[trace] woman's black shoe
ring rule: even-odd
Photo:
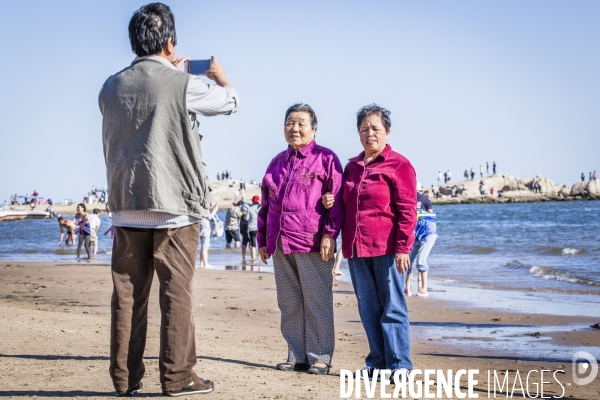
[[[328,374],[331,366],[329,365],[324,366],[326,367],[316,367],[313,363],[308,370],[307,372],[310,374],[311,374],[327,375]]]
[[[305,372],[309,370],[310,366],[309,364],[300,363],[288,362],[283,362],[285,363],[281,363],[277,364],[276,369],[279,370],[288,371]]]

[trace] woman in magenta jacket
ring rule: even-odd
[[[357,298],[360,317],[367,336],[370,351],[366,359],[366,368],[371,375],[375,369],[404,370],[405,374],[411,368],[408,312],[403,292],[405,284],[404,275],[410,266],[409,253],[412,247],[417,219],[416,202],[416,176],[413,166],[405,157],[394,151],[387,142],[391,127],[390,112],[375,104],[360,109],[357,115],[357,125],[360,141],[364,150],[357,157],[350,159],[344,171],[343,199],[345,207],[345,215],[342,236],[343,256],[348,259],[352,282]]]
[[[264,263],[272,254],[276,283],[278,304],[281,311],[281,331],[288,344],[288,361],[277,365],[277,369],[303,371],[315,374],[328,374],[335,343],[333,314],[332,271],[334,265],[335,243],[343,221],[343,206],[341,197],[342,167],[336,155],[330,150],[316,144],[317,118],[310,105],[298,103],[290,107],[285,114],[284,135],[289,147],[274,158],[268,167],[261,186],[262,196],[261,208],[258,214],[258,229],[257,240],[261,259]],[[322,204],[321,198],[325,192],[331,192],[337,202],[329,210]]]

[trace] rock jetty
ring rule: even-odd
[[[421,192],[429,197],[434,204],[467,203],[485,203],[518,202],[563,201],[576,200],[600,200],[600,180],[581,181],[569,186],[562,184],[556,184],[549,178],[538,177],[522,179],[506,174],[496,174],[470,180],[455,182],[449,182],[438,187],[423,188]],[[484,194],[480,193],[482,188]],[[435,190],[437,196],[433,195]]]

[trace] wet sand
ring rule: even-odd
[[[108,372],[111,279],[108,266],[83,262],[70,264],[2,262],[0,268],[0,396],[76,397],[115,396]],[[285,361],[287,347],[279,332],[279,318],[273,274],[263,272],[198,270],[194,279],[196,299],[195,317],[199,365],[195,368],[199,375],[216,381],[216,392],[199,398],[230,399],[334,399],[340,397],[339,369],[357,370],[363,367],[368,348],[356,307],[356,301],[350,283],[338,281],[334,289],[336,328],[336,348],[331,376],[318,376],[274,370],[274,364]],[[573,384],[569,352],[573,349],[589,349],[600,344],[600,330],[586,328],[600,318],[527,314],[491,309],[469,307],[460,302],[443,300],[443,293],[433,293],[430,298],[408,298],[411,326],[412,356],[415,369],[479,369],[479,384],[474,391],[487,399],[487,370],[508,371],[511,381],[517,369],[523,376],[533,369],[564,370],[565,374],[557,374],[565,389],[565,397],[588,399],[600,398],[600,378],[583,387]],[[160,395],[157,364],[159,320],[157,283],[155,279],[150,304],[144,395]],[[551,384],[544,384],[544,395],[560,396],[562,388],[550,378]],[[502,350],[498,343],[503,343],[509,350]],[[514,397],[521,398],[520,391]]]

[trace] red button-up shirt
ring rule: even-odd
[[[353,245],[356,244],[357,257],[374,257],[399,253],[408,254],[414,242],[414,232],[417,221],[416,200],[416,176],[413,166],[405,157],[393,151],[389,143],[378,157],[366,166],[363,161],[364,151],[359,156],[350,159],[344,170],[343,198],[345,207],[345,215],[342,233],[342,246],[344,258],[353,257]]]

